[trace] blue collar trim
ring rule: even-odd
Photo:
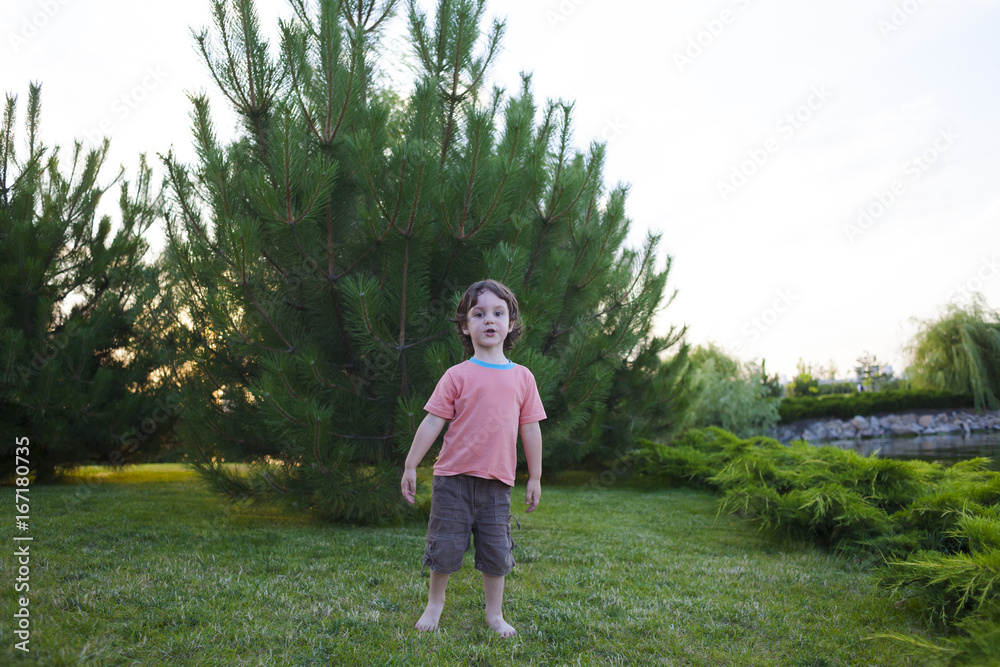
[[[494,364],[482,361],[475,358],[470,358],[469,361],[476,365],[486,368],[502,370],[511,369],[515,367],[515,363],[510,361],[504,364]]]

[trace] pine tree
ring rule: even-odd
[[[110,187],[98,183],[109,145],[87,151],[77,142],[67,172],[63,167],[59,148],[47,149],[40,140],[40,85],[31,85],[27,108],[26,156],[16,150],[16,96],[8,94],[0,134],[0,392],[0,424],[7,437],[0,446],[0,459],[13,461],[15,437],[30,439],[30,461],[39,482],[52,479],[57,467],[85,463],[122,464],[154,441],[153,435],[166,433],[174,416],[169,401],[151,376],[157,365],[154,352],[155,315],[151,306],[157,291],[154,268],[141,263],[147,246],[142,237],[155,220],[156,198],[150,191],[150,172],[144,162],[134,183],[122,182],[120,189],[120,226],[113,235],[111,217],[98,215],[97,206]]]
[[[627,357],[616,371],[608,396],[591,416],[591,442],[595,444],[582,463],[591,468],[609,467],[613,470],[622,465],[645,439],[664,443],[668,442],[685,430],[694,415],[691,408],[696,397],[688,345],[684,340],[688,328],[674,325],[663,337],[651,335],[652,322],[648,322],[641,344]]]
[[[199,453],[203,471],[232,497],[278,497],[336,520],[374,521],[400,512],[399,468],[435,382],[464,356],[450,319],[465,287],[488,276],[509,285],[519,297],[525,328],[512,358],[534,371],[549,417],[543,424],[547,466],[578,462],[595,444],[589,435],[591,414],[603,403],[622,360],[640,344],[664,291],[667,272],[656,268],[656,235],[636,251],[627,247],[626,186],[605,189],[601,179],[605,147],[595,142],[585,155],[572,147],[570,105],[552,102],[539,109],[532,96],[528,76],[514,95],[486,87],[485,75],[498,50],[505,25],[495,21],[483,32],[485,2],[440,0],[432,23],[411,1],[407,10],[412,46],[422,72],[407,98],[378,86],[379,45],[379,33],[396,2],[320,0],[314,8],[294,0],[295,20],[281,24],[281,44],[273,53],[263,38],[250,0],[215,1],[213,29],[196,35],[204,60],[240,120],[240,137],[224,146],[217,139],[206,97],[193,97],[194,134],[200,161],[193,167],[165,158],[172,197],[167,213],[176,320],[183,328],[185,407],[180,433]]]

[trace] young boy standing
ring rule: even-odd
[[[494,280],[484,280],[469,286],[456,311],[456,329],[471,358],[447,370],[424,407],[428,413],[418,428],[405,464],[400,490],[409,503],[415,503],[416,468],[446,424],[450,422],[434,471],[431,515],[429,520],[424,563],[431,571],[427,606],[415,627],[422,632],[436,630],[443,607],[449,575],[461,568],[463,554],[468,550],[470,534],[475,536],[475,566],[483,575],[486,619],[491,628],[505,638],[517,632],[503,619],[502,608],[505,575],[514,567],[510,529],[510,496],[515,477],[517,436],[520,431],[529,473],[526,496],[527,513],[533,511],[540,501],[541,436],[538,422],[546,417],[533,375],[524,367],[508,361],[506,354],[520,334],[517,300],[509,288]]]

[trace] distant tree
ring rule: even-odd
[[[718,426],[741,437],[764,435],[776,426],[779,420],[778,407],[781,399],[765,396],[762,390],[764,375],[762,366],[751,362],[747,363],[728,355],[715,345],[707,347],[698,347],[691,353],[692,377],[694,395],[690,427],[695,428]]]
[[[15,436],[30,439],[30,461],[39,481],[51,480],[57,467],[88,463],[121,464],[152,445],[156,436],[166,434],[176,414],[154,374],[158,366],[157,270],[142,261],[147,248],[144,236],[156,218],[156,197],[152,191],[150,171],[143,161],[136,181],[120,184],[118,231],[112,233],[112,218],[98,215],[98,204],[112,185],[100,185],[100,173],[108,152],[107,140],[100,149],[86,151],[77,143],[65,168],[58,146],[50,150],[40,140],[40,85],[30,86],[27,108],[25,152],[16,151],[16,96],[8,94],[0,137],[0,358],[0,428],[6,436],[0,446],[0,459],[14,461]]]
[[[798,397],[818,395],[819,391],[819,382],[813,375],[814,371],[812,366],[806,363],[800,358],[797,364],[797,374],[786,388],[786,394],[791,397]]]
[[[766,360],[762,360],[760,368],[761,376],[761,390],[763,398],[781,398],[784,394],[784,390],[780,383],[779,374],[768,375],[766,368]]]
[[[215,29],[197,34],[203,58],[239,120],[239,137],[227,145],[217,141],[207,98],[194,97],[195,140],[200,161],[191,167],[165,159],[172,198],[167,213],[174,310],[178,325],[185,410],[179,433],[197,451],[203,472],[231,496],[284,500],[334,520],[374,522],[404,510],[395,480],[425,403],[445,368],[465,358],[450,319],[465,287],[488,276],[508,284],[519,297],[525,330],[512,356],[535,372],[549,419],[542,422],[546,469],[571,465],[597,447],[592,416],[606,405],[618,373],[647,336],[666,284],[667,270],[656,269],[656,235],[629,249],[625,186],[606,188],[602,179],[604,146],[596,142],[583,154],[571,144],[570,104],[535,105],[528,79],[511,95],[487,88],[485,75],[499,52],[503,23],[484,26],[484,1],[440,0],[432,20],[413,1],[408,4],[411,49],[420,68],[415,90],[407,99],[378,90],[371,72],[394,53],[380,52],[377,36],[396,2],[292,2],[296,18],[282,25],[280,49],[272,51],[261,36],[250,0],[215,2]]]
[[[982,297],[977,295],[968,306],[949,304],[937,319],[918,321],[920,328],[907,349],[910,359],[908,373],[914,389],[934,389],[958,393],[973,394],[976,408],[1000,409],[1000,313],[988,307]]]
[[[869,391],[878,391],[887,386],[894,379],[891,371],[888,370],[886,365],[878,360],[876,356],[866,351],[865,353],[856,360],[857,365],[855,369],[858,383],[865,389]]]

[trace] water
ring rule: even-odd
[[[939,462],[950,465],[962,460],[977,457],[991,458],[990,469],[1000,471],[1000,431],[973,433],[967,436],[960,434],[921,436],[910,438],[882,438],[835,440],[823,443],[855,451],[865,456],[879,450],[879,456],[896,459],[913,459]]]

